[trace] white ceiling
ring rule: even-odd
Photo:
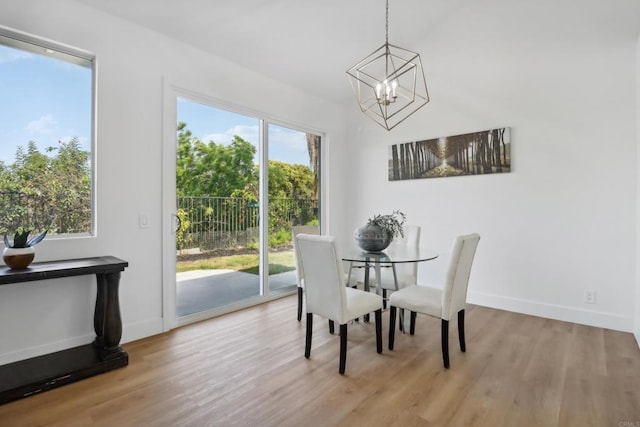
[[[174,38],[317,96],[345,105],[354,101],[345,72],[349,68],[383,44],[385,35],[385,0],[100,0],[77,0],[80,2]],[[496,11],[486,10],[486,15],[511,10],[519,3],[536,14],[530,18],[546,30],[540,36],[547,36],[551,25],[565,32],[567,23],[573,26],[577,22],[602,31],[624,32],[626,37],[637,37],[640,27],[640,0],[539,0],[535,2],[519,0],[500,1],[466,0],[391,0],[390,5],[389,42],[409,49],[418,50],[416,45],[425,40],[438,25],[445,25],[452,15],[463,11],[468,7],[493,7]],[[504,23],[507,27],[509,19],[506,15]]]

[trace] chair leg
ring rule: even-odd
[[[346,365],[347,337],[347,324],[340,324],[340,353],[339,372],[341,375],[344,374]]]
[[[382,289],[383,305],[383,309],[386,309],[387,307],[387,289]]]
[[[305,357],[308,359],[310,356],[312,336],[313,322],[313,317],[312,313],[307,313],[306,318],[306,330],[305,353]]]
[[[330,334],[334,334],[334,321],[332,320],[330,320],[328,321],[329,325],[329,330]]]
[[[300,321],[301,321],[302,314],[303,296],[303,289],[302,287],[298,287],[298,295],[297,320]]]
[[[401,308],[399,311],[399,330],[404,333],[405,329],[404,328],[404,309]]]
[[[464,327],[465,310],[463,309],[458,312],[458,332],[459,338],[460,348],[462,352],[466,352],[465,336]]]
[[[375,311],[375,320],[376,338],[376,342],[377,352],[378,354],[382,353],[382,311],[383,310],[379,309]]]
[[[391,305],[390,308],[390,324],[389,329],[388,346],[389,350],[393,350],[394,344],[395,330],[396,308],[395,306]]]
[[[441,323],[441,332],[442,350],[444,367],[448,369],[450,365],[449,362],[448,334],[449,326],[449,321],[442,318]]]
[[[416,312],[412,311],[410,313],[410,335],[414,335],[415,331],[416,316]]]

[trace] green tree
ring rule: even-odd
[[[186,123],[180,122],[178,126],[176,162],[176,187],[178,196],[195,195],[195,181],[197,177],[196,168],[196,158],[194,146],[199,142],[186,127]]]
[[[270,198],[290,198],[309,199],[314,198],[314,174],[309,167],[303,165],[291,164],[275,160],[269,160],[269,194]]]
[[[258,178],[256,166],[253,161],[256,151],[255,146],[238,136],[234,136],[233,141],[228,145],[220,144],[210,141],[206,144],[190,133],[185,122],[179,122],[178,127],[178,141],[176,167],[177,191],[179,196],[194,196],[231,197],[234,192],[241,191],[249,185],[257,185]]]
[[[14,164],[8,165],[1,164],[0,171],[0,208],[3,213],[3,232],[7,232],[9,228],[21,223],[42,228],[49,225],[51,216],[57,217],[55,224],[50,232],[67,233],[86,232],[90,230],[91,222],[91,179],[88,152],[81,150],[79,140],[74,138],[68,142],[59,142],[57,147],[49,147],[47,151],[49,155],[40,152],[34,141],[29,141],[26,151],[23,147],[17,147]]]
[[[47,198],[56,202],[51,205],[60,228],[59,232],[69,233],[88,232],[91,227],[91,172],[89,162],[89,152],[82,150],[78,138],[73,137],[68,143],[59,142],[58,148],[49,148],[52,152],[57,151],[57,156],[50,158],[50,165],[49,169],[54,176],[45,188]]]
[[[201,151],[200,173],[202,194],[223,197],[229,197],[236,190],[244,188],[249,184],[255,184],[258,180],[258,172],[254,160],[256,150],[255,146],[236,135],[230,145],[217,144],[212,141]]]
[[[318,179],[320,156],[320,144],[321,140],[320,136],[310,133],[306,133],[307,148],[308,150],[310,161],[310,166],[313,173],[314,179],[314,194],[315,198],[318,198]]]
[[[217,205],[215,210],[197,200],[193,201],[190,214],[203,220],[192,223],[192,232],[209,231],[215,229],[222,229],[232,222],[243,229],[256,225],[257,206],[259,195],[259,168],[254,162],[256,147],[249,142],[236,135],[229,145],[218,144],[213,141],[205,143],[193,136],[184,122],[179,122],[177,129],[177,188],[178,196],[188,196],[219,197],[230,198]],[[270,236],[283,236],[286,242],[290,237],[291,222],[306,223],[316,218],[313,202],[316,198],[316,174],[309,166],[288,164],[280,161],[272,160],[268,162],[269,224]],[[316,167],[319,144],[319,136],[308,141],[310,149],[315,149],[315,159],[310,165]]]
[[[308,166],[291,164],[280,161],[272,160],[269,163],[269,226],[270,236],[281,236],[284,241],[290,241],[290,228],[292,224],[305,224],[314,218],[313,204],[309,201],[315,198],[314,174]]]

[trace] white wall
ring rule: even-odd
[[[572,12],[541,28],[539,18],[555,5],[490,0],[464,4],[445,22],[431,32],[426,43],[403,46],[421,52],[432,102],[389,133],[352,108],[349,140],[354,171],[351,191],[355,212],[348,227],[354,229],[375,213],[400,209],[408,215],[408,221],[423,226],[422,244],[447,253],[455,235],[475,231],[482,235],[470,284],[470,301],[499,308],[632,332],[636,313],[636,226],[638,165],[636,127],[636,36],[631,40],[597,33]],[[392,144],[460,134],[506,126],[512,128],[512,172],[508,174],[387,182],[388,147]],[[583,294],[585,290],[596,290],[597,304],[583,304]],[[425,282],[434,266],[426,262],[420,268],[420,280]]]
[[[636,308],[634,330],[636,340],[640,347],[640,239],[638,239],[636,245]],[[636,46],[636,133],[638,147],[640,147],[640,36]],[[640,212],[640,184],[639,182],[637,192],[637,212]],[[638,151],[638,166],[640,170],[640,148]],[[640,224],[640,217],[637,216],[637,228]]]
[[[162,331],[162,237],[161,233],[162,161],[162,102],[163,78],[172,84],[256,111],[261,111],[281,120],[326,132],[327,163],[332,166],[327,174],[329,218],[339,216],[343,199],[344,163],[342,149],[345,139],[344,111],[340,107],[312,97],[234,65],[125,22],[71,1],[24,0],[19,2],[1,0],[0,24],[96,53],[98,62],[97,237],[62,241],[49,238],[37,246],[37,260],[41,261],[109,254],[128,260],[129,266],[121,276],[120,297],[123,325],[123,343]],[[0,286],[0,364],[89,342],[93,339],[93,307],[95,296],[94,277],[81,277],[74,280],[57,280]],[[148,212],[151,226],[147,229],[138,229],[138,212]],[[340,224],[333,225],[329,222],[330,230],[339,230]]]

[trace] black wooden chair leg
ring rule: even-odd
[[[311,313],[307,313],[306,318],[306,330],[305,353],[305,357],[308,358],[310,357],[311,345],[312,338],[313,320],[313,316]]]
[[[391,305],[390,308],[390,324],[389,329],[388,346],[389,350],[393,350],[394,344],[395,330],[396,308],[396,307]]]
[[[448,334],[449,326],[449,320],[442,319],[441,327],[441,331],[442,351],[444,367],[448,369],[450,365],[449,362]]]
[[[302,314],[303,296],[303,289],[302,287],[298,287],[298,305],[297,310],[298,308],[297,315],[297,320],[300,321],[301,321]]]
[[[334,334],[334,321],[332,320],[330,320],[328,321],[329,325],[329,330],[330,334]]]
[[[410,313],[410,335],[414,335],[415,331],[416,316],[416,312],[412,311]]]
[[[399,311],[399,330],[404,333],[405,330],[404,325],[404,309],[401,308]]]
[[[340,351],[339,372],[342,376],[345,372],[346,362],[347,340],[347,324],[340,324]]]
[[[383,309],[386,309],[387,307],[387,291],[386,289],[382,289],[383,305]]]
[[[464,327],[465,310],[463,309],[458,312],[458,332],[459,338],[460,348],[462,352],[466,352],[465,334]]]
[[[375,318],[376,340],[376,344],[377,352],[378,354],[382,353],[382,311],[383,310],[379,309],[375,311]]]

